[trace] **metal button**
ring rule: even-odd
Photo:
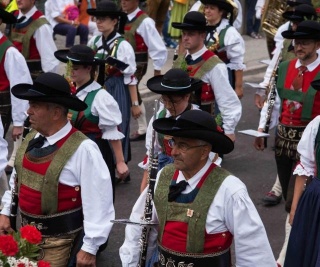
[[[77,199],[78,198],[72,198],[72,200],[74,203]]]
[[[79,185],[78,187],[77,185],[75,188],[75,191],[79,191],[80,189]]]

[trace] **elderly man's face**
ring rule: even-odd
[[[174,160],[174,164],[177,169],[185,173],[193,174],[199,170],[203,166],[203,161],[207,159],[210,151],[210,147],[205,143],[199,140],[179,137],[173,137],[173,144],[171,144],[172,150],[171,154]],[[185,178],[190,178],[189,176]]]
[[[51,128],[54,123],[55,111],[55,104],[48,103],[44,102],[34,101],[29,101],[29,108],[27,111],[31,125],[31,128],[36,130],[42,134],[46,136],[47,136],[47,130]]]

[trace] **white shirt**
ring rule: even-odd
[[[225,47],[223,48],[226,52],[227,57],[230,62],[226,66],[232,70],[243,70],[245,69],[245,65],[243,64],[244,58],[245,48],[245,44],[243,39],[239,32],[235,29],[236,28],[232,26],[227,29],[227,30],[224,37],[224,43]],[[217,28],[216,31],[218,34],[229,25],[229,21],[226,19],[222,19],[220,24]],[[208,33],[206,39],[210,41],[210,33]]]
[[[281,104],[281,100],[277,92],[276,97],[276,99],[274,105],[271,116],[271,120],[270,124],[269,129],[271,129],[277,125],[281,114],[280,106]],[[266,101],[260,113],[260,119],[258,128],[264,129],[266,124],[266,118],[269,105],[269,101],[267,101]],[[307,67],[307,71],[311,72],[316,68],[317,68],[320,63],[320,55],[318,51],[318,56],[316,60],[313,62],[306,66]],[[301,63],[299,59],[296,62],[295,67],[296,69],[300,67]],[[267,99],[269,100],[270,96],[270,92]]]
[[[137,80],[134,75],[136,71],[136,67],[135,54],[133,49],[129,42],[128,43],[125,39],[118,44],[118,47],[116,57],[117,59],[129,65],[124,71],[120,71],[123,73],[124,77],[124,83],[128,85],[135,85],[137,84]],[[99,40],[95,43],[94,43],[97,36],[93,36],[89,41],[87,45],[93,49],[94,50],[95,50],[94,46],[96,46],[96,48],[101,48],[95,53],[99,54],[103,54],[108,55],[108,52],[103,49],[102,46],[102,36],[100,36]],[[107,42],[111,50],[111,52],[114,45],[115,38],[116,39],[121,36],[118,32],[114,38],[113,38]]]
[[[223,63],[218,63],[208,72],[203,75],[202,81],[211,85],[215,96],[215,99],[219,107],[223,121],[223,127],[226,134],[232,134],[235,132],[235,128],[240,119],[242,112],[242,108],[240,100],[231,86],[229,82],[228,74],[226,65]],[[204,44],[202,49],[195,53],[190,55],[194,61],[201,56],[207,49]]]
[[[53,28],[58,24],[60,23],[56,21],[55,18],[59,16],[64,17],[63,11],[64,13],[64,11],[68,6],[75,5],[75,1],[73,0],[47,0],[45,4],[45,13],[49,22]]]
[[[140,35],[143,39],[148,48],[148,51],[149,55],[153,61],[153,64],[154,70],[159,70],[163,67],[166,62],[168,53],[163,41],[156,28],[154,20],[149,17],[144,19],[136,30],[136,33]],[[136,15],[139,11],[142,11],[138,7],[135,11],[127,15],[128,19],[128,21],[131,21]]]
[[[23,83],[34,84],[31,78],[30,73],[25,60],[21,53],[14,47],[9,47],[6,52],[4,57],[4,68],[8,79],[10,84],[10,88],[18,84]],[[29,106],[28,101],[19,99],[11,94],[12,115],[13,125],[16,126],[23,126],[25,120],[27,116],[26,112]],[[0,31],[0,39],[4,36]]]
[[[115,100],[105,89],[101,89],[96,95],[92,102],[91,111],[92,114],[99,117],[99,121],[98,125],[102,133],[102,139],[113,140],[118,140],[124,138],[124,135],[119,131],[117,127],[122,121],[122,115],[117,102]],[[82,90],[75,95],[81,100],[84,101],[89,92],[91,92],[101,87],[102,86],[95,81],[92,82],[92,83]]]
[[[298,144],[297,149],[297,150],[300,155],[300,161],[298,165],[296,167],[293,173],[293,174],[309,176],[314,176],[317,168],[316,166],[315,151],[315,141],[319,128],[320,120],[320,116],[317,116],[309,123],[304,131],[302,136]]]
[[[3,125],[1,119],[1,115],[0,118],[0,178],[2,174],[2,173],[7,165],[7,159],[8,151],[7,147],[8,147],[7,141],[3,138],[4,132]]]
[[[53,32],[51,26],[48,24],[44,24],[37,29],[33,35],[33,37],[35,40],[36,46],[39,52],[41,61],[41,66],[43,71],[46,72],[52,72],[57,73],[58,71],[59,62],[54,55],[54,52],[57,51],[57,48],[52,37],[53,36]],[[28,20],[37,10],[38,9],[34,6],[30,11],[25,14],[22,14],[20,10],[19,11],[18,19],[23,16],[25,16],[26,17],[24,21]],[[42,16],[39,18],[43,18],[46,16]]]
[[[95,255],[100,246],[106,242],[112,227],[110,220],[114,219],[115,215],[113,203],[113,195],[110,174],[107,166],[103,159],[100,151],[97,145],[91,139],[85,139],[63,168],[59,178],[59,182],[72,187],[81,185],[81,194],[84,219],[83,223],[85,235],[83,241],[82,250]],[[43,147],[55,144],[69,133],[72,127],[69,121],[64,127],[52,136],[47,137]],[[4,207],[1,213],[8,216],[10,213],[11,191],[6,191],[2,199]],[[12,188],[14,184],[14,178],[16,171],[14,170],[10,179],[10,187]]]
[[[246,187],[236,176],[229,175],[220,186],[209,209],[206,220],[206,233],[213,234],[230,231],[234,238],[236,262],[237,267],[257,266],[262,267],[275,267],[277,266],[268,240],[265,229],[258,213],[248,194]],[[142,226],[127,225],[126,227],[124,244],[120,247],[120,256],[123,267],[134,267],[138,264],[140,247],[139,242]],[[145,200],[148,188],[146,188],[139,197],[133,208],[130,218],[130,220],[140,222],[144,212]],[[205,166],[189,180],[186,189],[181,193],[186,194],[193,190],[209,167],[211,163],[209,159]],[[148,241],[148,251],[151,253],[156,246],[157,232],[156,228],[151,229]],[[152,221],[158,223],[158,219],[156,210],[156,206],[153,206],[153,216]],[[182,173],[179,172],[177,183],[185,179]],[[161,170],[157,176],[157,182],[161,172]],[[151,255],[148,253],[147,260]]]

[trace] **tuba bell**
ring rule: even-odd
[[[273,39],[279,27],[286,21],[282,16],[282,14],[286,11],[287,7],[287,2],[284,0],[266,0],[262,17],[262,27],[263,31]]]

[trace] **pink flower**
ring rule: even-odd
[[[3,235],[1,236],[0,237],[0,249],[1,253],[5,256],[15,256],[17,253],[19,249],[18,248],[18,243],[14,240],[13,236],[9,235]]]
[[[21,227],[20,231],[21,235],[22,238],[26,239],[29,243],[34,244],[38,244],[41,242],[42,238],[41,232],[34,226],[29,225],[25,225],[27,226]]]

